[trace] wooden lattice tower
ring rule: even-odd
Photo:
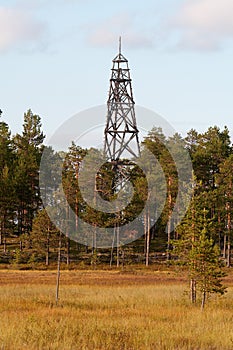
[[[121,37],[119,40],[119,53],[113,60],[112,75],[111,73],[109,95],[107,105],[108,110],[107,113],[107,121],[105,131],[105,136],[104,151],[108,160],[116,163],[122,161],[123,158],[126,159],[139,156],[140,151],[139,146],[138,131],[136,123],[135,112],[131,81],[130,74],[130,70],[128,64],[128,60],[121,54]]]

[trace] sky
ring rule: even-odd
[[[2,118],[8,123],[13,134],[21,132],[24,114],[29,108],[41,117],[44,132],[48,138],[69,118],[77,113],[96,106],[106,104],[108,93],[112,62],[118,51],[118,37],[122,36],[122,53],[128,58],[130,67],[135,104],[150,109],[163,117],[178,132],[184,135],[192,128],[202,133],[210,126],[218,125],[221,129],[226,125],[233,136],[233,4],[233,0],[146,0],[142,1],[128,0],[50,0],[0,0],[0,107],[3,112]],[[106,123],[104,112],[93,121],[93,126]],[[81,117],[80,123],[86,123]]]

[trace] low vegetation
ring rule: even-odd
[[[233,344],[232,321],[233,287],[229,288],[227,295],[220,298],[213,298],[206,308],[204,312],[200,312],[200,308],[189,303],[187,297],[183,292],[186,288],[184,277],[177,272],[146,270],[134,270],[130,272],[114,271],[62,271],[61,280],[60,299],[56,306],[55,297],[56,271],[0,271],[0,310],[1,314],[0,325],[0,347],[5,350],[61,349],[101,349],[105,350],[124,349],[131,350],[150,349],[157,350],[180,349],[197,349],[201,350],[216,349],[232,350]],[[231,285],[230,279],[227,285]]]

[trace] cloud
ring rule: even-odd
[[[169,23],[170,30],[177,31],[178,40],[177,41],[177,47],[185,49],[204,50],[215,50],[221,48],[227,40],[233,38],[233,0],[186,0],[170,20]]]
[[[139,47],[149,47],[153,45],[151,38],[148,36],[136,25],[134,17],[124,13],[125,14],[118,14],[111,17],[94,25],[89,26],[86,29],[87,40],[92,46],[109,47],[116,43],[116,41],[120,35],[123,37],[123,45],[125,42],[127,46],[132,48]]]
[[[41,45],[41,38],[42,38],[46,28],[46,25],[35,18],[32,13],[15,7],[6,7],[0,6],[0,52],[6,52],[13,48],[17,47],[18,48],[25,44],[32,46],[37,46]]]

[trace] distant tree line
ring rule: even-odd
[[[148,207],[141,222],[142,238],[127,247],[118,247],[114,259],[124,261],[133,261],[140,251],[141,259],[137,260],[148,265],[159,252],[169,261],[174,258],[189,266],[192,300],[195,301],[196,285],[208,284],[208,280],[200,282],[203,269],[211,270],[218,276],[221,260],[227,267],[231,266],[233,203],[232,185],[233,177],[233,150],[227,126],[222,130],[215,125],[202,134],[191,128],[186,137],[176,134],[171,137],[164,136],[162,129],[154,127],[144,139],[141,145],[142,154],[146,148],[156,157],[165,175],[167,191],[165,206],[155,225],[151,227],[150,220],[156,209]],[[46,264],[55,258],[59,239],[62,239],[67,265],[72,260],[70,253],[75,248],[79,257],[80,252],[88,253],[88,247],[81,247],[66,234],[60,235],[59,231],[49,218],[42,204],[39,185],[39,170],[42,153],[47,157],[48,168],[46,183],[50,185],[44,190],[52,205],[52,192],[56,189],[59,197],[59,188],[57,188],[57,163],[63,160],[63,174],[62,185],[69,205],[66,212],[68,221],[70,206],[77,215],[76,225],[78,226],[78,216],[97,225],[114,226],[115,215],[101,214],[90,209],[83,199],[78,186],[78,178],[83,159],[88,151],[72,142],[68,152],[56,152],[50,147],[44,146],[44,137],[40,117],[29,110],[24,115],[23,129],[21,134],[12,135],[8,125],[0,119],[0,232],[1,262],[12,261],[10,247],[13,246],[15,256],[24,250],[28,252],[28,261],[35,261],[43,256]],[[176,227],[170,222],[178,191],[178,176],[175,162],[168,149],[176,149],[177,144],[181,144],[189,153],[192,162],[193,172],[192,200],[185,217],[181,223]],[[128,174],[137,192],[122,218],[122,222],[133,219],[142,209],[145,199],[148,195],[145,177],[140,172],[140,167],[134,167]],[[102,169],[102,174],[96,180],[97,186],[105,200],[111,200],[115,195],[109,191],[112,176],[110,167],[106,164]],[[106,259],[106,252],[90,247],[90,264]],[[152,163],[148,155],[143,165],[151,177],[156,176],[150,168]],[[207,262],[205,255],[212,256],[212,262]],[[204,291],[211,292],[211,287],[203,287]],[[18,241],[18,246],[13,245]]]

